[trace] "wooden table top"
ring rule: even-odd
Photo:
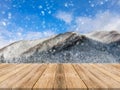
[[[0,64],[0,88],[1,90],[5,89],[12,89],[19,90],[17,89],[37,90],[37,89],[41,90],[45,89],[46,90],[77,90],[75,89],[82,90],[87,90],[92,89],[96,90],[103,89],[107,90],[108,89],[113,90],[117,89],[120,90],[120,64]]]

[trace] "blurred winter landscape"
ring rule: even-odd
[[[0,62],[3,63],[59,63],[120,63],[120,0],[55,0],[1,0],[0,3]]]
[[[94,32],[82,35],[74,32],[68,32],[50,37],[45,39],[31,40],[24,40],[15,42],[1,49],[0,50],[0,62],[5,63],[119,63],[120,61],[120,33],[116,31],[98,31]]]

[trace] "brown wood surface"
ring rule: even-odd
[[[0,89],[3,90],[3,89],[6,90],[29,90],[120,90],[120,64],[0,64]]]

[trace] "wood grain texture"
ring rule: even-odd
[[[36,83],[34,87],[32,88],[37,89],[42,89],[40,90],[45,89],[50,89],[48,90],[53,89],[54,82],[56,70],[57,64],[49,64],[47,67],[47,69],[45,71]]]
[[[74,69],[72,65],[70,64],[64,64],[63,67],[64,65],[65,75],[66,85],[67,89],[71,88],[72,89],[79,89],[77,88],[84,90],[88,89],[87,88],[83,81],[82,81],[77,73]]]
[[[66,90],[66,84],[65,77],[65,73],[64,69],[63,64],[58,64],[57,67],[55,77],[54,86],[54,90],[60,89],[61,90]]]
[[[93,64],[92,65],[91,64],[90,65],[81,65],[83,67],[89,70],[92,74],[94,74],[94,76],[95,76],[104,83],[104,85],[106,85],[108,87],[108,90],[109,88],[119,88],[120,87],[120,85],[119,85],[120,83],[114,80],[113,78],[110,77],[103,72],[102,72],[102,70],[101,71],[97,69],[102,69],[98,67],[93,67]],[[105,82],[105,83],[104,82]]]
[[[120,64],[0,64],[0,90],[41,90],[120,90]]]
[[[46,64],[42,65],[38,64],[34,64],[32,68],[26,76],[25,76],[20,80],[18,80],[20,81],[15,83],[17,84],[14,84],[12,88],[16,89],[17,87],[17,89],[20,88],[18,89],[22,88],[20,89],[24,88],[31,89],[41,76],[45,69],[46,69],[47,65]]]
[[[14,68],[10,69],[10,71],[8,71],[6,70],[6,73],[0,77],[0,82],[4,81],[6,79],[12,76],[12,75],[14,75],[15,73],[19,72],[20,70],[28,66],[27,65],[21,65],[21,64],[20,65],[17,65],[17,67],[14,67]],[[9,69],[8,70],[9,70]],[[5,71],[5,70],[4,70]]]
[[[75,64],[73,65],[76,71],[85,84],[89,89],[92,89],[93,88],[97,90],[98,89],[103,88],[101,89],[105,89],[108,87],[100,80],[92,73],[87,69],[86,68],[82,66],[82,63],[81,65],[77,64]]]

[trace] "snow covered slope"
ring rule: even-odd
[[[27,41],[28,40],[23,41],[25,40],[21,41],[15,42],[1,49],[0,50],[0,55],[3,55],[5,57],[3,58],[10,59],[11,58],[20,56],[22,53],[26,51],[30,48],[38,44],[43,42],[45,39],[41,39],[39,40],[35,40]]]
[[[95,31],[97,32],[93,32],[88,34],[85,34],[90,38],[100,41],[105,43],[109,43],[113,42],[120,41],[120,32],[116,31]]]
[[[93,32],[89,34],[83,35],[73,32],[69,32],[57,35],[46,39],[29,41],[19,41],[9,45],[1,49],[0,52],[1,57],[0,58],[1,62],[20,63],[55,63],[53,62],[58,63],[107,63],[120,62],[120,33],[116,31],[101,31],[97,32]]]

